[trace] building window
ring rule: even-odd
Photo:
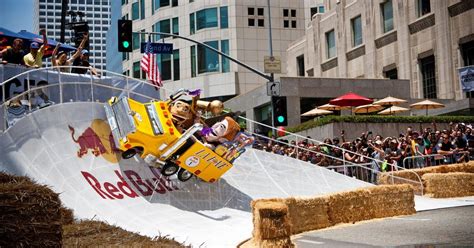
[[[460,45],[461,53],[463,62],[463,66],[469,66],[474,65],[474,41],[471,41]],[[472,92],[466,92],[466,97],[469,98],[474,98],[474,91],[470,91]]]
[[[226,7],[220,7],[220,23],[221,29],[229,28],[228,27],[228,8]]]
[[[436,74],[435,65],[435,59],[433,55],[430,56],[419,60],[420,66],[422,79],[423,91],[423,98],[437,98]]]
[[[353,46],[354,47],[355,47],[361,44],[362,44],[363,40],[362,35],[362,29],[361,16],[359,15],[351,20],[352,31],[352,35],[353,41],[352,40]]]
[[[203,46],[199,45],[198,44],[197,51],[197,56],[198,60],[197,66],[198,64],[198,73],[217,72],[219,71],[219,58],[218,54]],[[207,41],[209,42],[204,42],[204,44],[208,45],[214,48],[214,49],[218,49],[218,41]]]
[[[171,33],[171,26],[170,19],[165,19],[167,20],[163,20],[159,21],[158,28],[158,32],[169,33]],[[159,34],[158,39],[163,39],[170,36],[166,35],[160,35]]]
[[[222,56],[221,66],[222,68],[222,72],[229,72],[230,70],[230,68],[229,59],[226,58]],[[221,52],[227,55],[229,55],[229,40],[222,40],[221,43]]]
[[[133,78],[135,78],[139,79],[140,77],[140,70],[141,72],[140,66],[140,62],[134,62],[133,65]]]
[[[381,8],[383,25],[383,32],[385,33],[389,31],[393,30],[394,26],[393,25],[393,13],[392,2],[391,0],[387,0],[387,1],[381,4]]]
[[[134,2],[133,4],[132,2],[132,20],[136,20],[139,19],[139,4],[138,2]]]
[[[296,9],[283,9],[283,27],[286,28],[290,28],[290,22],[291,24],[291,28],[296,28],[297,26],[296,13]]]
[[[172,19],[172,33],[176,35],[179,35],[179,21],[178,17],[176,17]]]
[[[300,76],[305,76],[305,68],[304,59],[304,55],[301,55],[296,58],[297,68],[297,75]]]
[[[204,9],[196,12],[196,30],[198,30],[206,28],[218,27],[217,10],[217,8],[210,8],[208,9]]]
[[[248,8],[248,26],[255,27],[253,26],[264,27],[264,8],[257,8],[257,15],[255,12],[255,8]]]
[[[132,34],[133,44],[133,50],[139,49],[140,47],[140,38],[139,34],[135,33]]]
[[[190,33],[191,35],[195,33],[195,15],[196,14],[192,13],[190,15]]]
[[[385,78],[390,79],[398,79],[398,73],[397,68],[395,68],[384,72],[384,74]]]
[[[248,8],[248,15],[251,16],[255,15],[255,9],[253,8]]]
[[[172,0],[172,7],[174,7],[178,6],[178,0]]]
[[[249,18],[248,21],[248,26],[253,27],[255,26],[255,19],[251,18],[253,19]]]
[[[329,59],[336,56],[336,49],[335,38],[335,34],[334,30],[332,30],[326,33],[327,58],[328,59]]]
[[[142,19],[142,21],[145,17],[145,0],[140,0],[140,16],[141,14],[140,19]]]
[[[196,77],[197,73],[196,72],[196,59],[197,61],[196,52],[196,46],[194,45],[192,46],[191,47],[191,77]]]
[[[431,12],[430,0],[417,0],[417,17],[420,17],[427,14]]]
[[[158,60],[158,64],[160,68],[161,79],[164,81],[167,80],[171,80],[171,54],[158,54],[157,58]]]
[[[173,80],[175,81],[180,80],[180,62],[179,53],[179,49],[175,50],[173,50]]]

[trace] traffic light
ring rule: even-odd
[[[132,21],[130,20],[118,20],[118,51],[121,52],[131,52],[133,51],[132,44]]]
[[[272,96],[272,100],[273,114],[274,121],[273,122],[275,126],[288,126],[287,113],[287,102],[286,97],[282,96]]]

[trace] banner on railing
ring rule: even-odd
[[[98,100],[102,102],[113,96],[120,96],[126,94],[138,101],[150,101],[150,99],[159,99],[159,91],[154,90],[154,86],[135,79],[128,79],[124,77],[98,77],[87,74],[60,73],[57,69],[51,68],[35,71],[17,76],[32,69],[21,66],[8,64],[6,65],[0,65],[0,101],[6,101],[17,95],[39,86],[44,86],[48,85],[48,92],[51,99],[57,99],[59,103],[59,81],[63,85],[61,90],[63,91],[63,101],[85,101]]]
[[[459,74],[459,78],[461,86],[463,92],[469,92],[474,91],[474,66],[466,66],[468,67],[459,68],[458,70]]]

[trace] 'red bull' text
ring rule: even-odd
[[[126,170],[122,172],[128,180],[126,181],[122,175],[118,170],[113,170],[118,178],[118,181],[114,182],[101,182],[89,172],[81,171],[82,174],[88,183],[97,194],[104,199],[109,199],[113,200],[118,199],[124,199],[125,197],[134,198],[141,196],[150,196],[155,193],[164,194],[169,191],[180,190],[175,183],[164,177],[154,168],[150,168],[150,169],[154,176],[153,178],[143,179],[141,177],[138,173],[132,170]],[[129,186],[129,182],[133,187],[133,188]]]

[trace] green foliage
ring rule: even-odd
[[[345,122],[352,123],[430,123],[434,122],[439,123],[448,123],[452,122],[456,123],[460,122],[467,123],[474,123],[474,116],[379,116],[367,115],[345,116],[335,116],[331,115],[305,122],[293,127],[286,128],[287,131],[294,133],[331,123]]]

